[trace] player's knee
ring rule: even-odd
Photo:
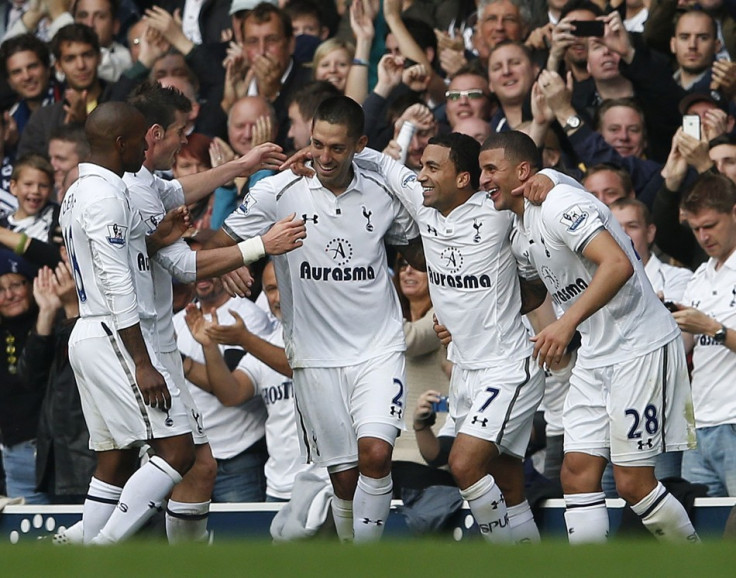
[[[485,475],[485,472],[480,468],[462,452],[454,451],[454,447],[450,454],[448,461],[451,473],[455,479],[458,486],[462,489],[468,488]]]
[[[653,474],[650,476],[646,475],[644,468],[631,468],[629,469],[618,469],[614,474],[616,485],[616,489],[620,497],[630,504],[636,504],[649,494],[656,485],[657,482]]]
[[[361,473],[369,477],[376,478],[387,476],[391,469],[392,446],[383,440],[362,438],[360,441],[359,448],[359,468]]]
[[[563,490],[566,494],[596,492],[601,490],[601,475],[595,468],[591,468],[585,461],[574,458],[570,458],[566,455],[561,468],[560,479]]]
[[[190,443],[181,442],[164,444],[162,447],[156,447],[156,453],[181,475],[183,476],[191,469],[195,462],[196,457],[194,445]]]
[[[205,484],[214,487],[215,480],[217,475],[217,462],[209,451],[207,452],[197,451],[195,461],[192,467],[192,470],[196,470],[196,474],[200,484]]]

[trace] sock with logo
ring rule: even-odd
[[[492,543],[511,543],[511,535],[507,510],[504,497],[491,475],[486,475],[474,484],[464,490],[460,491],[461,496],[466,500],[485,540]]]
[[[568,539],[571,544],[596,543],[606,542],[609,534],[609,519],[605,499],[605,494],[601,492],[590,493],[568,494],[564,495],[566,510],[564,515],[568,533]]]
[[[186,542],[202,542],[207,540],[208,536],[207,527],[210,505],[210,501],[199,503],[187,503],[174,501],[169,498],[166,510],[166,532],[170,544]]]
[[[353,522],[354,538],[356,543],[372,542],[379,540],[383,532],[389,514],[393,485],[391,475],[376,479],[359,474],[357,486],[353,502],[354,514]]]
[[[670,493],[666,489],[659,481],[657,487],[638,503],[630,507],[640,517],[645,527],[660,541],[679,542],[699,542],[700,540],[682,504]]]
[[[354,537],[353,532],[353,501],[343,499],[333,496],[331,503],[331,507],[334,521],[338,537],[341,542],[352,542]]]
[[[83,508],[83,519],[82,523],[83,533],[83,542],[86,544],[92,541],[106,524],[116,507],[122,491],[121,487],[115,486],[104,482],[92,476]]]
[[[512,543],[540,543],[540,535],[537,527],[530,507],[528,501],[525,500],[518,505],[507,507]]]
[[[164,460],[158,456],[152,456],[150,460],[135,472],[125,485],[120,496],[119,504],[104,527],[92,542],[94,544],[110,544],[119,542],[132,536],[160,507],[163,501],[177,483],[182,479],[181,475]]]

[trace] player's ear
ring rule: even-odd
[[[165,135],[165,131],[163,127],[159,124],[153,124],[149,129],[149,134],[154,142],[157,142],[163,139]]]
[[[467,171],[463,171],[457,174],[456,181],[456,185],[458,189],[463,189],[470,185],[470,173]]]
[[[517,177],[522,183],[529,179],[532,175],[532,169],[531,164],[527,161],[521,161],[517,166]]]
[[[368,136],[364,135],[357,140],[356,145],[356,153],[358,153],[362,151],[365,147],[366,146],[368,141]]]

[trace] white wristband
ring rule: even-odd
[[[262,240],[260,236],[257,236],[241,242],[236,245],[238,247],[242,255],[244,265],[247,265],[256,261],[265,256],[266,254],[265,248]]]

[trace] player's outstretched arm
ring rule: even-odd
[[[608,231],[603,231],[598,233],[583,250],[583,256],[597,265],[597,269],[588,287],[571,307],[556,321],[532,338],[535,343],[533,355],[540,365],[552,366],[560,363],[578,325],[608,303],[635,272],[628,257]]]
[[[132,358],[136,368],[136,383],[142,395],[145,404],[151,407],[165,411],[171,407],[171,397],[165,379],[152,365],[140,328],[140,322],[126,328],[117,330],[126,349]]]
[[[286,159],[286,155],[282,153],[282,148],[276,144],[267,142],[256,146],[246,154],[214,168],[178,179],[182,186],[186,203],[193,203],[208,195],[216,188],[231,182],[237,177],[248,177],[260,170],[267,170],[278,171]]]

